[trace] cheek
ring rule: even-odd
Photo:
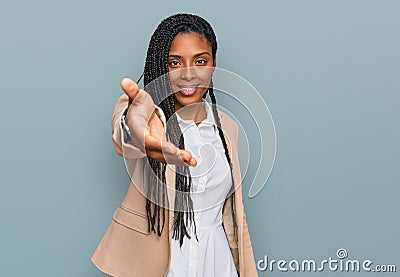
[[[205,70],[201,70],[198,72],[198,76],[199,78],[205,86],[209,86],[210,82],[212,78],[212,75],[213,71],[209,69],[203,69]]]
[[[169,75],[169,79],[171,84],[171,86],[174,91],[175,93],[177,89],[177,85],[179,78],[178,76],[177,78],[177,74],[170,73]]]
[[[196,75],[200,78],[205,80],[207,79],[211,79],[213,72],[213,68],[211,67],[200,67],[196,69]]]
[[[205,75],[201,80],[201,86],[202,90],[206,90],[210,87],[211,79],[212,76],[208,75]]]

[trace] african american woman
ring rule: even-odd
[[[173,15],[163,20],[152,35],[148,48],[144,71],[144,89],[139,89],[138,84],[128,78],[122,79],[121,84],[124,93],[116,103],[112,119],[112,137],[116,153],[124,157],[131,180],[128,190],[91,259],[98,269],[111,276],[134,277],[184,277],[188,276],[207,277],[251,277],[258,276],[243,204],[240,168],[238,154],[238,123],[217,108],[212,79],[216,64],[217,40],[211,25],[204,19],[196,15],[182,13]],[[208,93],[211,103],[205,99]]]

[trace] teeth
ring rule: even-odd
[[[189,91],[193,90],[195,88],[182,88],[182,90]]]

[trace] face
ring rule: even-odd
[[[189,32],[187,33],[180,33],[175,36],[172,42],[168,58],[168,66],[172,88],[174,92],[175,105],[175,109],[178,110],[183,107],[198,102],[202,102],[203,95],[207,92],[211,79],[213,70],[215,66],[215,61],[212,56],[212,51],[211,46],[205,37],[195,32]]]

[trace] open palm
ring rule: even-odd
[[[163,123],[156,113],[154,103],[150,95],[145,91],[139,88],[137,84],[132,80],[128,78],[121,79],[121,86],[124,92],[128,95],[130,104],[127,114],[127,124],[130,130],[132,138],[132,142],[135,146],[145,150],[146,154],[155,160],[164,163],[176,164],[181,165],[186,164],[192,166],[196,166],[197,162],[189,151],[177,148],[174,144],[166,140]]]

